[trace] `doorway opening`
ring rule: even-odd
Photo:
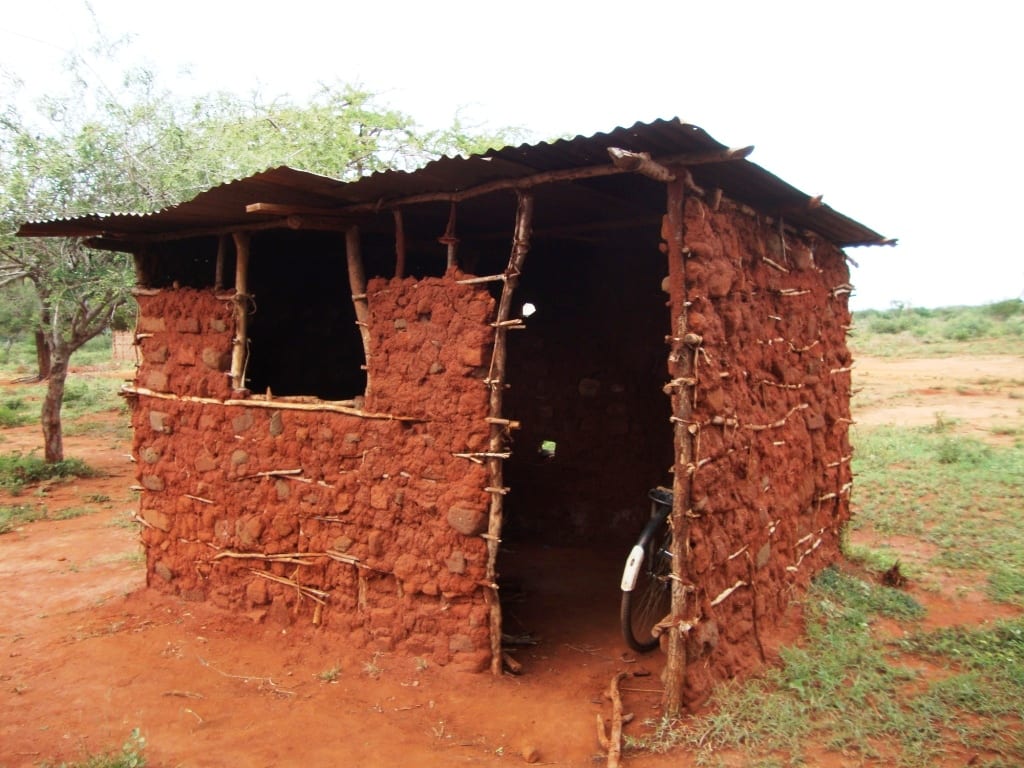
[[[627,554],[649,513],[647,489],[670,482],[673,451],[669,400],[661,389],[667,380],[667,348],[663,340],[672,327],[662,284],[666,271],[665,257],[658,249],[657,231],[646,228],[620,232],[592,241],[535,238],[516,293],[517,306],[528,306],[527,331],[509,333],[505,413],[521,422],[504,474],[508,493],[500,568],[507,633],[537,634],[570,642],[585,635],[588,642],[618,643],[618,578]]]

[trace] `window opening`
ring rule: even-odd
[[[251,246],[249,290],[253,298],[250,308],[247,387],[256,394],[270,389],[276,396],[313,396],[325,400],[344,400],[363,394],[366,386],[365,358],[349,287],[343,234],[275,231],[254,235]]]

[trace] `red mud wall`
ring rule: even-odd
[[[364,418],[335,412],[265,408],[140,396],[133,417],[138,464],[149,585],[163,590],[279,622],[311,621],[340,634],[351,647],[401,651],[476,670],[489,662],[488,610],[480,583],[485,573],[486,546],[478,535],[486,526],[486,469],[451,454],[487,450],[487,388],[482,382],[493,339],[493,301],[483,289],[456,285],[450,278],[371,280],[368,287],[372,349],[365,411],[417,417],[414,422]],[[227,370],[234,328],[233,305],[208,291],[180,289],[139,297],[142,362],[138,385],[165,394],[224,399],[230,397]],[[298,474],[260,475],[280,470],[302,470]]]
[[[842,252],[812,236],[798,236],[748,211],[727,204],[715,213],[698,199],[686,199],[684,222],[686,296],[672,296],[674,315],[685,314],[685,330],[702,336],[696,355],[690,546],[686,575],[695,588],[692,598],[694,628],[688,633],[686,699],[699,705],[716,680],[732,676],[759,658],[759,632],[775,624],[791,596],[800,593],[814,574],[838,556],[841,526],[849,519],[850,447],[848,439],[851,356],[845,343],[849,273]]]

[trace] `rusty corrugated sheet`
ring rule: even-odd
[[[472,157],[440,158],[413,172],[385,171],[350,183],[282,166],[214,187],[181,204],[148,214],[97,214],[22,225],[19,236],[83,236],[117,241],[159,235],[166,236],[250,224],[259,219],[245,212],[246,205],[257,202],[335,210],[351,205],[381,204],[419,194],[461,191],[492,181],[517,179],[543,172],[609,164],[607,148],[614,146],[659,157],[726,149],[702,129],[675,119],[636,124],[591,136],[503,148]],[[747,159],[693,166],[693,174],[698,184],[721,188],[726,196],[769,214],[784,212],[788,223],[811,230],[839,246],[886,243],[882,235],[825,205],[807,209],[810,197]],[[561,222],[585,224],[590,219],[610,220],[627,210],[662,205],[662,191],[652,183],[629,174],[575,183],[561,191],[547,191]],[[491,209],[477,205],[477,215]]]

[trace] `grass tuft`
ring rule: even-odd
[[[25,455],[19,452],[7,454],[0,454],[0,487],[6,488],[13,493],[19,493],[27,486],[50,480],[97,476],[97,472],[83,461],[78,459],[66,459],[60,462],[48,463],[34,454]]]

